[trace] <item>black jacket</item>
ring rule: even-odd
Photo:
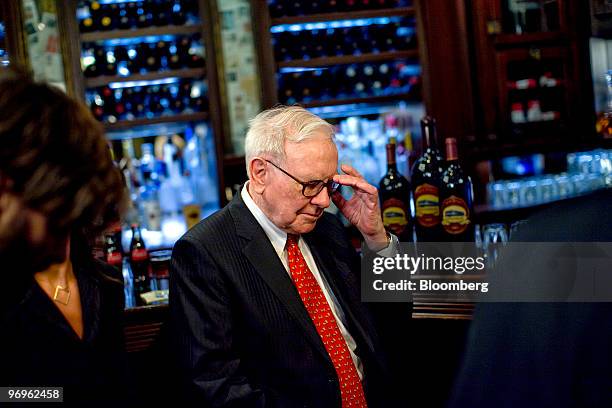
[[[485,303],[477,307],[468,339],[463,366],[459,374],[450,406],[454,408],[507,407],[550,407],[561,408],[612,407],[612,303]],[[526,242],[612,242],[612,189],[554,205],[529,219],[523,229],[519,230],[514,240]],[[531,265],[540,260],[525,259],[524,268],[515,271],[518,282],[527,281],[528,276],[539,272]]]
[[[340,407],[340,394],[337,377],[331,361],[294,285],[264,232],[238,194],[228,206],[195,226],[175,246],[172,261],[170,281],[170,308],[178,350],[192,394],[192,400],[200,405],[205,402],[214,407]],[[364,388],[370,407],[389,406],[385,404],[388,381],[386,366],[369,312],[360,301],[359,272],[359,257],[351,246],[340,223],[327,213],[319,220],[313,232],[304,235],[319,269],[324,276],[346,315],[348,330],[358,343],[356,352],[363,362],[365,371]]]
[[[124,402],[126,381],[123,324],[124,295],[121,274],[115,269],[101,262],[73,257],[73,265],[79,288],[84,324],[84,335],[81,341],[54,303],[31,277],[29,286],[18,302],[10,305],[4,304],[0,314],[0,386],[64,386],[64,401],[92,406],[102,402]],[[9,271],[16,274],[20,271]]]

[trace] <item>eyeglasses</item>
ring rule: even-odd
[[[301,181],[274,163],[266,159],[263,159],[267,162],[271,164],[279,170],[291,178],[302,186],[302,194],[307,198],[312,198],[318,195],[323,189],[323,188],[327,188],[328,192],[330,195],[337,191],[340,185],[340,184],[336,182],[331,179],[327,182],[322,180],[314,180],[306,182]]]

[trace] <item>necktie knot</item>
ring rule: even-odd
[[[287,236],[286,247],[289,248],[293,246],[297,246],[298,245],[299,235],[293,234],[287,234]]]

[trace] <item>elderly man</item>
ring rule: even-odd
[[[369,251],[393,251],[397,239],[386,233],[380,215],[377,190],[350,166],[342,166],[344,175],[337,174],[338,157],[331,125],[301,107],[276,107],[260,114],[252,120],[246,139],[246,158],[249,180],[230,204],[189,231],[175,246],[171,274],[171,311],[180,354],[195,400],[215,406],[274,407],[363,407],[387,406],[387,371],[371,317],[359,297],[359,258],[351,247],[342,226],[335,217],[325,212],[332,199],[346,217],[361,232]],[[338,185],[351,186],[355,195],[347,202],[336,189]]]

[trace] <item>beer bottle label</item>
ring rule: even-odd
[[[442,206],[442,226],[447,233],[455,235],[462,233],[466,230],[471,222],[469,218],[470,214],[467,205],[463,199],[453,195],[443,201]]]
[[[408,224],[407,209],[405,204],[397,198],[391,198],[384,201],[382,207],[382,217],[385,228],[396,235],[400,235],[404,230]]]
[[[432,227],[438,225],[440,222],[440,214],[438,188],[432,185],[425,183],[417,187],[414,194],[415,198],[416,218],[419,225],[423,227]]]

